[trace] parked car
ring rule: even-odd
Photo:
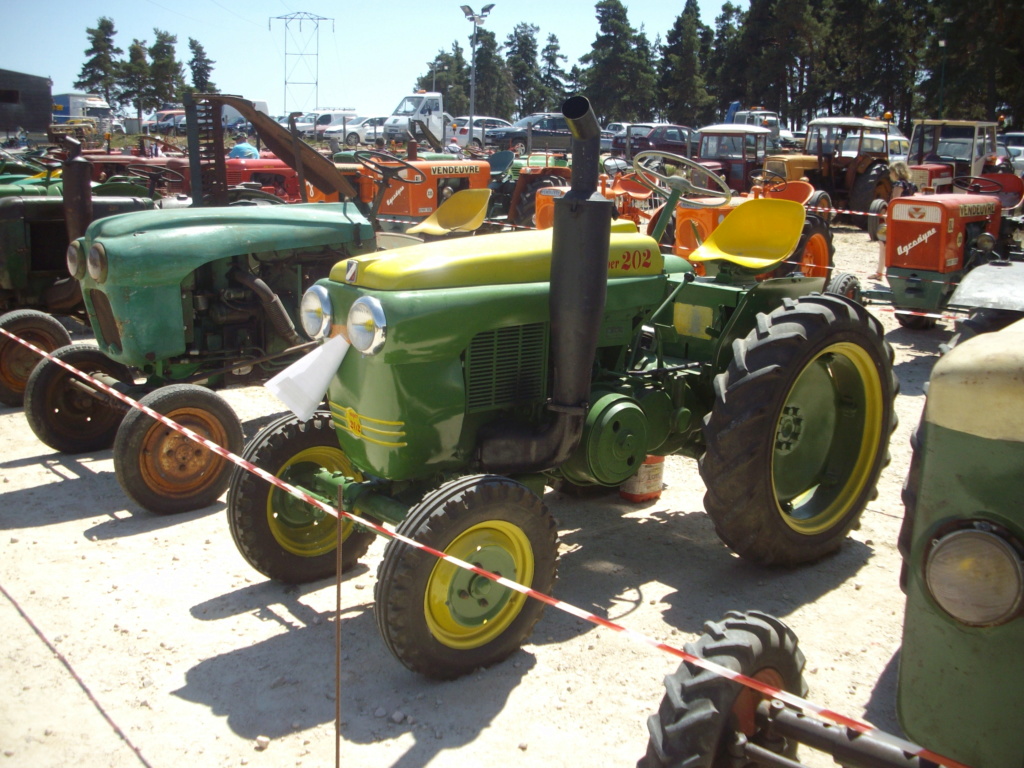
[[[352,147],[362,144],[373,144],[377,138],[383,137],[383,127],[389,116],[361,117],[356,117],[348,121],[343,125],[335,125],[327,128],[323,135],[325,140],[335,139],[348,146]]]
[[[507,128],[499,128],[489,132],[488,143],[500,149],[511,149],[518,154],[525,154],[528,143],[528,128],[530,133],[530,148],[534,150],[569,150],[571,136],[565,119],[562,115],[554,113],[535,113],[520,119]]]
[[[602,151],[611,151],[612,147],[612,142],[615,136],[624,132],[626,128],[626,123],[613,122],[608,124],[601,130],[600,147]]]
[[[479,148],[483,147],[485,143],[491,143],[492,130],[505,129],[512,127],[512,123],[501,118],[481,116],[473,116],[473,145]],[[453,139],[461,147],[466,147],[469,140],[469,116],[461,116],[454,119],[453,128]]]
[[[1007,147],[1012,147],[1016,146],[1020,147],[1024,147],[1024,132],[1009,132],[1003,134],[999,137]]]
[[[690,157],[695,153],[699,139],[698,131],[686,126],[661,123],[657,124],[635,124],[630,126],[629,132],[630,155],[647,150],[657,150]],[[626,132],[613,138],[612,143],[612,151],[626,151]]]
[[[183,124],[185,118],[185,114],[184,110],[172,110],[163,113],[163,117],[153,126],[153,130],[159,133],[172,135],[177,132],[179,124]]]
[[[999,154],[1008,156],[1013,167],[1015,174],[1024,176],[1024,145],[999,145]]]

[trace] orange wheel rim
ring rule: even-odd
[[[801,256],[800,268],[804,275],[808,277],[827,277],[829,264],[828,244],[826,238],[820,234],[814,234],[808,241]]]
[[[170,497],[189,497],[201,492],[216,482],[224,465],[225,460],[204,446],[160,423],[155,423],[148,430],[143,440],[140,451],[140,470],[146,485],[162,495]],[[223,424],[206,411],[199,409],[186,408],[166,414],[169,418],[223,447],[227,441],[227,434]]]
[[[736,718],[738,729],[748,737],[752,737],[756,731],[756,710],[761,701],[765,698],[763,694],[751,688],[744,686],[737,697],[732,710]],[[772,668],[765,668],[752,675],[753,679],[779,690],[784,690],[784,682],[780,673]]]

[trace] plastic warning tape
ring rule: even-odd
[[[0,333],[21,344],[130,406],[145,413],[159,422],[207,448],[223,458],[262,478],[286,493],[319,509],[336,518],[343,517],[389,538],[398,540],[417,549],[583,620],[618,633],[757,691],[767,697],[777,699],[797,709],[871,737],[901,750],[912,756],[919,756],[952,768],[969,768],[964,765],[869,724],[846,716],[680,649],[562,601],[416,541],[371,521],[359,517],[343,509],[339,510],[317,499],[147,406],[120,392],[1,327]]]

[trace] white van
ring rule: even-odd
[[[442,144],[452,135],[452,126],[454,119],[444,111],[442,93],[419,91],[403,98],[383,127],[385,141],[405,142],[412,137],[411,121],[421,121]]]
[[[341,127],[356,120],[358,116],[354,109],[342,109],[338,110],[317,110],[307,113],[300,119],[296,121],[296,128],[303,136],[322,138],[325,131],[329,128]]]

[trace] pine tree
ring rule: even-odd
[[[209,59],[202,44],[190,36],[188,45],[193,56],[188,63],[192,78],[192,84],[195,90],[200,93],[217,93],[218,89],[211,79],[213,66],[216,62]]]
[[[177,37],[166,32],[155,28],[154,32],[156,39],[154,43],[148,50],[150,61],[150,73],[152,93],[161,104],[179,104],[185,88],[183,65],[176,60],[174,47],[177,42]]]
[[[453,42],[451,52],[440,50],[428,67],[428,71],[417,79],[415,86],[417,90],[431,91],[435,90],[443,94],[445,110],[453,115],[468,114],[469,96],[469,65],[458,42]]]
[[[667,121],[700,127],[714,121],[714,99],[707,91],[700,59],[700,37],[701,25],[697,0],[687,0],[683,12],[678,16],[661,49],[661,74],[659,85]]]
[[[567,61],[567,57],[561,53],[558,38],[553,34],[548,34],[547,43],[541,52],[541,80],[545,103],[544,107],[545,111],[553,111],[559,107],[567,96],[567,84],[568,76],[559,63]]]
[[[90,47],[84,52],[88,59],[83,65],[78,78],[74,83],[75,88],[100,95],[111,105],[118,101],[118,61],[115,57],[119,56],[124,52],[114,44],[115,29],[113,20],[106,17],[100,17],[95,28],[87,28],[86,32],[90,41]]]
[[[483,29],[477,29],[476,69],[476,94],[474,115],[500,116],[514,114],[516,107],[515,92],[508,69],[499,53],[496,38],[493,32]]]
[[[516,97],[516,112],[520,116],[543,110],[545,103],[540,69],[537,62],[538,56],[537,34],[540,28],[535,25],[519,22],[503,44],[506,52],[506,64]]]
[[[145,41],[135,39],[129,49],[127,62],[122,62],[118,67],[118,75],[121,86],[119,96],[119,103],[123,105],[130,105],[135,108],[137,117],[141,122],[143,113],[147,112],[160,106],[160,102],[155,96],[152,90],[149,60]]]

